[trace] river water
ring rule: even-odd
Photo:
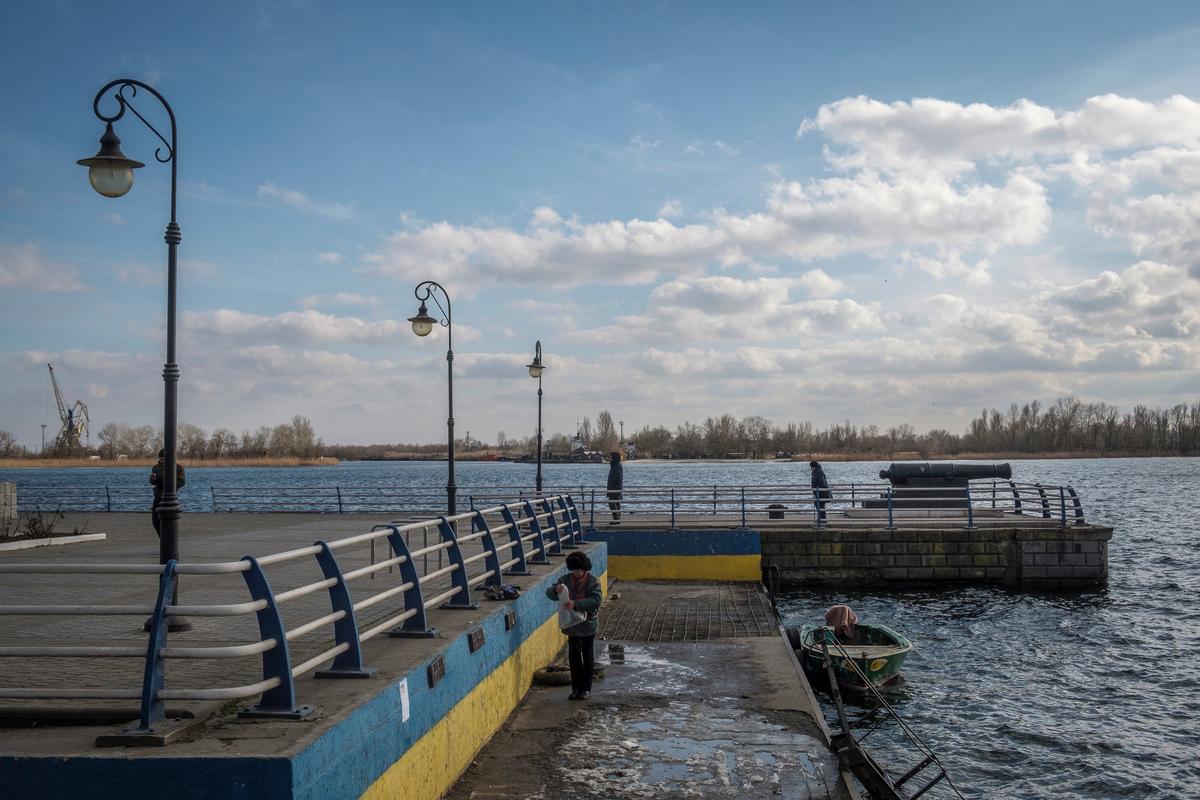
[[[834,603],[850,603],[862,620],[886,623],[916,642],[904,668],[905,684],[892,700],[902,716],[933,748],[966,797],[1091,800],[1200,797],[1200,462],[1198,458],[1034,460],[1013,462],[1014,480],[1075,486],[1089,520],[1115,527],[1110,549],[1110,585],[1104,590],[1079,593],[1022,594],[997,588],[974,587],[933,591],[799,591],[780,602],[787,625],[815,621]],[[292,468],[191,468],[182,498],[188,510],[210,510],[212,487],[364,487],[441,489],[446,481],[444,462],[390,462]],[[808,470],[804,463],[740,462],[634,462],[625,465],[626,486],[807,484]],[[149,500],[146,468],[85,468],[53,470],[0,469],[0,481],[16,481],[19,491],[48,486],[119,490],[115,495]],[[456,469],[461,498],[476,488],[531,485],[535,468],[531,464],[463,462]],[[602,488],[608,471],[604,464],[546,464],[546,486]],[[832,483],[877,481],[878,462],[827,463],[826,469]],[[870,738],[891,758],[899,738],[886,726]],[[928,797],[947,796],[937,788]],[[890,761],[900,771],[909,765]]]

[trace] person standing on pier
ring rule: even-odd
[[[813,490],[815,507],[816,507],[818,524],[826,521],[825,505],[830,497],[829,485],[824,471],[819,462],[814,460],[809,462],[811,473],[811,486]]]
[[[581,551],[573,551],[566,558],[567,574],[546,590],[546,596],[553,600],[559,600],[560,587],[565,587],[567,598],[562,604],[564,608],[585,615],[585,619],[562,630],[568,637],[568,654],[572,683],[571,700],[586,700],[590,697],[594,667],[594,644],[598,629],[597,613],[602,601],[600,582],[590,571],[592,565],[587,555]]]
[[[158,514],[158,508],[161,502],[163,492],[162,473],[164,462],[165,451],[160,449],[157,462],[152,468],[148,481],[153,488],[153,499],[151,513],[153,526],[157,535],[161,536],[160,527],[160,520]],[[183,465],[176,463],[176,479],[177,489],[182,489],[185,483],[185,471]]]
[[[621,514],[620,510],[621,504],[623,484],[623,466],[621,462],[621,454],[615,451],[610,454],[610,467],[607,482],[607,491],[610,510],[614,522],[619,522]]]

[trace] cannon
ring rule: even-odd
[[[966,490],[970,480],[989,479],[1010,479],[1012,472],[1009,464],[957,464],[950,462],[910,462],[906,463],[893,463],[886,469],[880,470],[879,477],[890,481],[893,487],[892,498],[893,508],[923,509],[934,508],[967,508]],[[865,501],[864,506],[868,508],[886,508],[887,502],[885,494],[880,501]]]

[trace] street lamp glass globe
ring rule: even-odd
[[[133,168],[126,163],[109,159],[97,160],[90,166],[88,175],[91,186],[102,196],[113,198],[122,196],[130,190],[133,184],[134,177]]]
[[[545,368],[543,365],[535,363],[533,364],[527,365],[529,374],[531,378],[540,378]]]
[[[427,308],[424,302],[421,302],[417,315],[408,319],[412,326],[413,331],[417,336],[422,337],[429,335],[433,330],[436,320],[428,314]]]

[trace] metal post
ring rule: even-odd
[[[742,522],[741,527],[746,529],[746,512],[745,489],[743,486],[741,489],[741,514]]]
[[[435,320],[427,314],[426,300],[432,299],[445,316],[439,323],[447,329],[447,349],[446,356],[448,381],[447,385],[448,407],[447,427],[448,441],[448,478],[446,487],[447,499],[447,516],[454,516],[456,512],[455,451],[453,404],[453,361],[452,338],[452,305],[446,289],[436,281],[426,280],[418,284],[413,291],[420,303],[418,315],[409,319],[418,335],[426,335],[432,328],[426,328],[422,331],[417,331],[418,322],[427,322],[431,324]],[[435,291],[435,287],[440,291],[445,300],[444,308]]]
[[[889,485],[888,487],[887,500],[888,522],[888,529],[890,530],[894,529],[893,494],[893,487]]]
[[[1060,517],[1061,523],[1065,528],[1066,524],[1066,516],[1065,493],[1064,489],[1061,485],[1059,488],[1060,512]]]
[[[968,529],[974,529],[973,514],[973,505],[971,499],[970,487],[968,485],[964,490],[966,496],[966,500],[968,515]]]
[[[265,574],[255,558],[248,556],[241,559],[250,563],[250,569],[242,574],[251,595],[256,600],[265,600],[265,606],[256,612],[261,641],[273,639],[276,645],[262,653],[262,675],[264,681],[274,678],[278,679],[276,686],[263,693],[258,704],[251,709],[239,712],[239,717],[278,717],[296,719],[307,715],[312,708],[297,705],[291,662],[284,624]]]
[[[157,161],[171,164],[170,199],[170,218],[164,237],[167,247],[167,313],[166,360],[162,373],[164,385],[164,464],[161,478],[162,494],[157,511],[160,524],[160,563],[165,565],[170,561],[179,559],[179,521],[183,510],[179,502],[176,471],[177,459],[177,394],[180,371],[176,361],[177,248],[182,241],[181,230],[176,218],[177,178],[177,140],[176,119],[172,108],[162,95],[150,85],[134,79],[117,79],[106,84],[95,96],[93,107],[96,116],[107,125],[106,137],[112,130],[112,124],[120,120],[129,108],[163,143],[155,152]],[[170,137],[169,141],[130,104],[130,98],[135,97],[139,89],[145,89],[162,104],[170,120]],[[119,105],[115,115],[105,115],[100,110],[100,103],[105,94],[115,87],[119,87],[113,95]],[[191,629],[191,623],[185,617],[171,616],[168,623],[171,632]],[[172,605],[178,605],[178,581],[175,581]],[[83,159],[79,163],[88,167],[93,159]],[[126,162],[141,167],[140,162]]]
[[[342,572],[328,544],[322,540],[314,544],[322,549],[316,556],[325,579],[334,579],[337,583],[327,588],[333,612],[343,612],[343,616],[334,622],[335,644],[347,644],[347,650],[337,655],[331,667],[315,672],[315,678],[368,678],[378,670],[366,667],[363,663],[357,620],[353,602]]]
[[[340,486],[335,486],[335,490],[337,495],[338,510],[339,514],[344,513],[343,508],[343,500],[342,495],[340,490]]]
[[[1084,516],[1082,506],[1079,498],[1075,490],[1071,486],[1067,486],[1067,491],[1070,495],[1073,503],[1075,518],[1074,524],[1079,525],[1084,524]]]
[[[110,487],[106,485],[105,489],[106,493],[106,508],[108,512],[112,512],[112,504]]]

